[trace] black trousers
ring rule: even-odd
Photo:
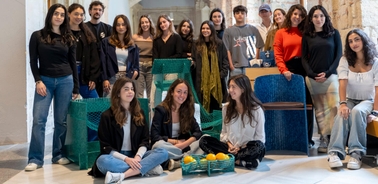
[[[251,162],[253,160],[259,159],[260,163],[265,155],[265,144],[260,141],[249,141],[246,146],[245,148],[241,148],[235,156],[235,160],[243,160],[247,162]],[[222,142],[217,139],[213,137],[207,136],[203,136],[199,143],[200,148],[206,153],[212,153],[216,154],[220,152],[227,154],[229,154],[228,150],[228,146],[226,143]]]
[[[295,74],[301,75],[304,78],[304,80],[307,75],[306,72],[303,67],[302,62],[300,57],[296,57],[286,62],[286,66],[289,70],[291,72]],[[308,140],[311,144],[312,140],[313,129],[314,119],[314,114],[313,109],[309,109],[311,110],[307,110],[307,114],[308,132]],[[312,102],[311,95],[305,82],[306,101],[306,104],[313,104]]]

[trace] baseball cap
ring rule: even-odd
[[[270,11],[271,11],[271,9],[269,5],[267,4],[263,4],[259,7],[259,11],[263,10]]]

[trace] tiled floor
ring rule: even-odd
[[[372,159],[364,159],[364,164],[360,170],[350,170],[346,169],[346,161],[344,161],[344,168],[332,170],[328,166],[325,154],[317,155],[316,148],[318,142],[315,137],[317,144],[312,148],[310,157],[305,156],[285,155],[266,155],[257,170],[250,171],[240,168],[236,168],[234,172],[219,174],[215,174],[209,177],[205,174],[198,175],[182,176],[180,168],[173,172],[165,171],[161,176],[149,177],[136,177],[124,180],[123,183],[157,184],[161,183],[168,184],[189,183],[228,184],[240,184],[261,183],[265,184],[274,183],[359,183],[370,183],[374,184],[378,183],[378,167],[374,164]],[[74,163],[64,166],[51,164],[51,155],[47,154],[45,158],[45,163],[44,167],[32,172],[26,172],[22,170],[26,163],[26,156],[27,144],[19,146],[18,152],[8,148],[9,154],[17,154],[17,160],[10,160],[9,164],[16,164],[17,166],[8,165],[6,161],[0,161],[0,169],[5,167],[5,172],[0,171],[0,176],[10,170],[16,171],[14,176],[4,182],[9,184],[18,183],[28,183],[32,184],[51,183],[104,183],[103,178],[99,179],[95,179],[87,175],[87,170],[78,170],[79,167]],[[4,149],[0,146],[0,156],[4,153]]]

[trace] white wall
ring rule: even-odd
[[[25,48],[26,44],[25,31],[26,30],[25,23],[25,0],[2,0],[2,9],[0,12],[0,28],[1,32],[0,37],[0,71],[1,84],[0,97],[0,145],[7,144],[13,144],[23,142],[25,142],[27,133],[25,128],[26,122],[26,112],[25,108],[26,104],[26,75],[25,73],[26,69],[25,65],[26,61],[25,56]],[[16,12],[15,10],[21,10]]]
[[[175,6],[187,6],[191,7],[195,6],[195,0],[142,0],[140,4],[142,5],[144,9],[159,8],[165,8]]]
[[[129,1],[121,0],[109,0],[108,3],[108,24],[112,25],[115,17],[120,14],[123,14],[128,17],[131,26],[133,25],[133,21],[131,16],[130,13]],[[132,28],[131,30],[133,30]]]

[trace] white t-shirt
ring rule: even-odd
[[[252,127],[248,116],[243,117],[244,121],[248,122],[244,128],[240,115],[232,120],[227,124],[223,124],[222,131],[220,137],[220,141],[225,142],[230,141],[234,146],[241,147],[245,145],[250,141],[260,140],[261,142],[265,143],[265,128],[264,130],[265,118],[264,113],[261,107],[260,107],[252,112],[254,118],[252,121]],[[222,108],[223,121],[225,118],[226,111],[228,104]]]
[[[350,71],[348,67],[348,63],[345,57],[343,56],[340,60],[339,65],[337,69],[338,77],[340,79],[348,79],[347,90],[346,89],[347,97],[348,98],[356,100],[373,100],[375,95],[375,86],[378,86],[378,60],[376,57],[372,67],[369,71],[361,73],[358,73]]]

